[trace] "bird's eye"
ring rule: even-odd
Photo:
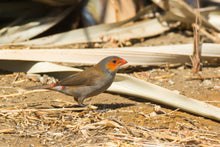
[[[113,60],[112,63],[116,64],[117,61],[115,60]]]

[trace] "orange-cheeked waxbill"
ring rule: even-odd
[[[116,73],[119,69],[119,67],[127,63],[128,62],[124,59],[117,56],[110,56],[103,59],[98,63],[92,67],[89,68],[83,71],[69,76],[58,82],[54,84],[31,87],[27,88],[28,89],[49,89],[58,91],[68,95],[74,96],[74,98],[78,103],[80,106],[84,106],[83,102],[85,98],[91,97],[99,94],[103,92],[108,88],[109,88],[113,81],[115,77]]]

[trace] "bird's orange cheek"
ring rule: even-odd
[[[113,63],[109,63],[108,65],[107,63],[107,68],[111,70],[112,72],[116,70],[117,66],[117,65]]]

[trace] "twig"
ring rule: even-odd
[[[193,66],[192,71],[194,74],[199,72],[201,68],[200,57],[201,59],[201,51],[200,36],[201,18],[200,20],[200,12],[199,10],[197,14],[196,12],[196,17],[195,24],[192,25],[194,33],[194,49],[193,54],[191,58],[192,64]],[[197,0],[197,5],[198,9],[200,7],[199,5],[199,1]]]
[[[12,83],[12,85],[14,85],[18,78],[20,74],[19,72],[18,72],[15,77]]]
[[[0,131],[0,135],[2,133],[6,134],[10,134],[15,133],[15,130],[13,129],[3,129],[1,130]]]
[[[20,81],[15,81],[13,84],[13,85],[25,82],[27,80],[18,80]]]
[[[37,90],[25,91],[25,90],[21,92],[7,95],[0,95],[0,99],[2,96],[2,98],[11,97],[18,96],[22,95],[27,94],[38,92],[50,91],[46,89],[39,89]]]
[[[170,115],[175,112],[181,110],[178,108],[174,110],[166,114],[166,115]]]
[[[201,76],[197,75],[199,76],[185,76],[185,79],[190,80],[203,80],[207,79],[220,78],[220,75],[214,76]]]
[[[152,79],[161,79],[173,77],[173,76],[176,74],[172,73],[168,75],[157,76]]]
[[[53,111],[74,111],[85,110],[89,109],[86,107],[81,107],[77,108],[64,108],[50,109],[14,109],[10,110],[4,109],[0,109],[0,113],[10,113],[25,112],[31,112],[44,111],[48,112]]]
[[[134,136],[136,135],[128,128],[126,124],[115,117],[111,117],[112,120],[118,123],[124,127],[126,132],[131,135]]]
[[[210,39],[214,42],[216,43],[220,43],[220,38],[217,36],[212,34],[207,31],[206,30],[204,27],[201,27],[200,30],[202,34],[206,36],[206,37]],[[196,25],[196,24],[195,23],[195,25]],[[198,27],[198,26],[197,25],[197,27]]]

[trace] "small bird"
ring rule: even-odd
[[[100,61],[99,63],[83,71],[69,76],[58,82],[54,84],[38,86],[31,87],[25,88],[28,89],[48,89],[58,91],[68,95],[74,96],[75,101],[77,101],[80,106],[85,106],[83,103],[84,99],[90,97],[97,95],[105,91],[112,83],[115,77],[116,73],[119,69],[119,67],[127,63],[128,62],[124,59],[117,56],[108,56]]]

